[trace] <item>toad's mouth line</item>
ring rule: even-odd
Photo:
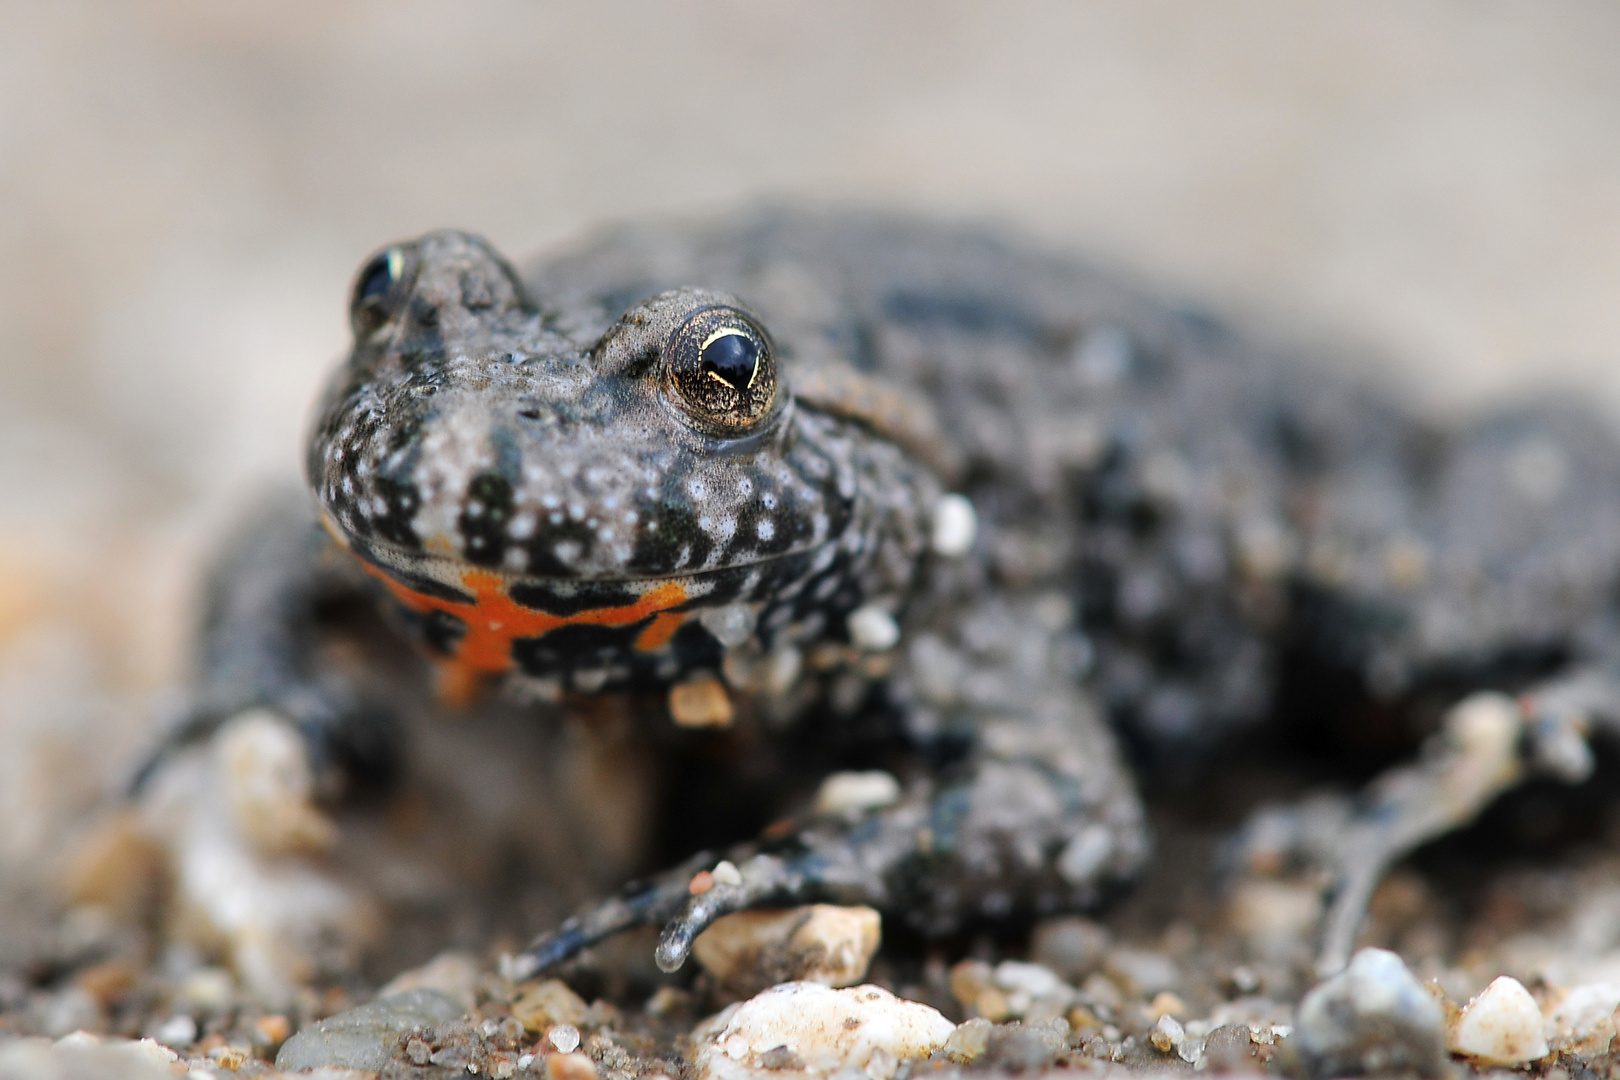
[[[322,524],[335,541],[368,568],[412,587],[426,585],[428,593],[443,593],[447,599],[462,591],[455,583],[468,569],[484,573],[511,585],[530,585],[561,597],[598,588],[648,589],[670,582],[697,583],[822,552],[839,544],[839,536],[773,554],[708,568],[674,569],[652,574],[632,574],[552,576],[520,573],[496,567],[476,566],[457,556],[397,549],[391,545],[375,544],[346,536],[340,527],[323,514]]]

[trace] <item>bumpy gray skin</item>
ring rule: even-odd
[[[705,854],[543,936],[513,970],[527,975],[629,924],[666,924],[659,963],[678,966],[693,936],[718,915],[754,904],[822,898],[872,903],[933,934],[970,922],[1091,905],[1138,870],[1148,848],[1139,802],[1105,716],[1146,761],[1185,763],[1286,702],[1299,722],[1486,687],[1523,690],[1609,668],[1620,541],[1620,449],[1600,424],[1571,410],[1512,413],[1455,433],[1434,432],[1367,393],[1070,263],[1010,245],[991,235],[872,215],[768,213],[697,226],[627,228],[517,275],[479,239],[441,232],[389,250],[362,270],[355,301],[356,347],[326,396],[309,450],[309,478],[331,543],[292,510],[259,528],[217,576],[192,735],[245,704],[269,703],[300,723],[329,761],[386,761],[387,715],[318,658],[316,602],[357,590],[381,597],[402,630],[466,682],[467,611],[476,571],[525,609],[556,614],[631,609],[660,586],[679,583],[681,602],[625,625],[563,626],[513,643],[508,679],[541,696],[635,693],[721,672],[737,708],[736,730],[780,746],[782,812],[803,811],[804,771],[879,761],[905,783],[899,804],[818,817],[808,814],[731,854],[741,876],[692,896],[691,874],[716,862]],[[780,389],[768,418],[742,435],[718,434],[671,397],[666,342],[691,312],[719,303],[749,311],[774,341]],[[978,512],[977,540],[965,555],[931,550],[934,515],[945,492],[966,494]],[[887,611],[902,632],[891,650],[850,635],[850,614]],[[680,729],[655,707],[648,736],[688,750],[733,735]],[[1602,677],[1582,707],[1601,716],[1612,697]]]

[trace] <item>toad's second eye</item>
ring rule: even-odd
[[[356,279],[351,302],[351,320],[357,336],[364,336],[377,328],[388,318],[390,298],[405,269],[405,253],[400,247],[392,247],[380,253],[367,263]]]
[[[736,308],[717,306],[695,312],[672,334],[665,348],[665,385],[668,396],[701,428],[715,434],[742,434],[770,415],[776,398],[777,377],[774,355],[769,341],[759,324]]]

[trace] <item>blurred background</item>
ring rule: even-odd
[[[0,743],[0,870],[29,863],[122,774],[163,689],[179,676],[196,574],[211,537],[262,485],[294,477],[305,408],[345,340],[345,289],[364,255],[390,240],[444,224],[476,229],[519,257],[624,216],[718,212],[761,197],[848,200],[1001,223],[1045,246],[1076,250],[1364,368],[1427,410],[1459,414],[1547,387],[1581,393],[1620,418],[1620,6],[1593,2],[1075,3],[966,4],[948,0],[565,4],[526,0],[224,0],[122,4],[59,0],[0,5]]]

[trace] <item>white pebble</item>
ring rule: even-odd
[[[577,1028],[569,1024],[558,1024],[549,1028],[546,1033],[546,1038],[556,1050],[562,1053],[570,1053],[578,1047],[580,1040],[580,1034]]]
[[[804,1075],[829,1075],[844,1069],[886,1074],[900,1061],[925,1057],[943,1045],[956,1027],[932,1007],[899,998],[875,985],[835,990],[815,983],[793,982],[778,985],[703,1022],[693,1031],[695,1080],[755,1080],[766,1066],[758,1059],[781,1046],[802,1064]],[[778,1071],[784,1077],[796,1074]]]
[[[1035,999],[1066,1000],[1074,996],[1074,990],[1050,969],[1041,964],[1008,960],[1000,963],[994,968],[993,979],[996,986],[1004,991],[1020,991]]]
[[[1310,1074],[1333,1076],[1360,1072],[1411,1069],[1426,1075],[1438,1075],[1445,1050],[1443,1009],[1408,970],[1399,956],[1383,949],[1363,948],[1356,953],[1347,968],[1307,992],[1296,1010],[1293,1025],[1296,1044]]]
[[[1576,986],[1566,991],[1547,1015],[1544,1033],[1549,1037],[1557,1037],[1581,1044],[1596,1040],[1594,1051],[1606,1050],[1609,1040],[1617,1033],[1612,1017],[1620,1005],[1620,982],[1602,982]]]
[[[976,511],[971,501],[965,496],[958,494],[948,494],[941,497],[935,505],[933,515],[931,544],[934,551],[943,557],[958,558],[968,553],[972,548],[976,538],[978,524]]]
[[[898,780],[890,773],[880,770],[866,771],[845,771],[831,774],[820,784],[815,801],[815,811],[820,814],[840,813],[849,810],[869,810],[893,805],[901,800],[901,787]]]
[[[162,1023],[153,1034],[158,1042],[171,1046],[185,1047],[195,1042],[198,1032],[195,1020],[190,1016],[178,1013]]]
[[[861,650],[871,652],[886,652],[898,644],[901,634],[900,627],[892,615],[881,607],[869,604],[855,610],[847,617],[847,628],[852,642]]]
[[[1507,975],[1494,980],[1463,1008],[1450,1034],[1449,1049],[1483,1064],[1507,1066],[1518,1065],[1545,1057],[1550,1052],[1544,1033],[1541,1012],[1534,999],[1520,982]]]
[[[743,878],[736,865],[727,860],[722,860],[711,871],[712,880],[715,885],[734,886],[743,884]]]

